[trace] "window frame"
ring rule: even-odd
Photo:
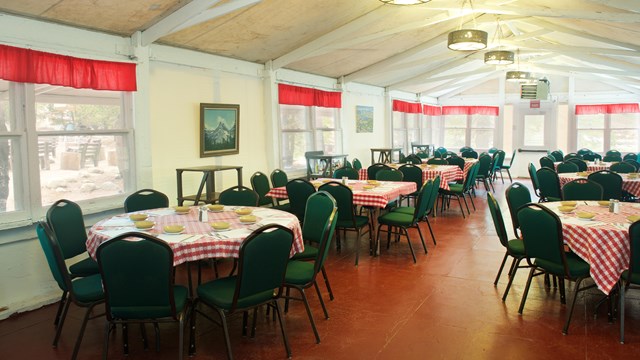
[[[636,126],[636,127],[631,126],[627,128],[615,128],[611,127],[612,115],[631,114],[635,114],[636,120],[635,118],[636,124],[640,119],[640,113],[602,113],[598,114],[575,115],[575,126],[574,128],[576,149],[586,147],[579,144],[579,131],[596,131],[601,132],[602,138],[603,150],[594,151],[601,154],[605,153],[609,150],[613,149],[611,145],[611,135],[613,131],[627,131],[632,130],[636,132],[636,137],[640,142],[640,127]],[[601,128],[596,128],[592,127],[586,128],[580,128],[579,124],[581,117],[592,117],[597,116],[601,117],[603,124]],[[636,148],[630,151],[626,150],[616,149],[623,153],[630,152],[638,152],[640,148],[640,144],[636,143]]]
[[[491,140],[492,146],[496,146],[497,123],[499,118],[499,116],[477,114],[455,114],[445,115],[441,115],[442,127],[440,138],[440,143],[447,149],[456,147],[458,150],[459,147],[449,145],[444,143],[446,133],[448,129],[464,129],[465,137],[463,146],[471,146],[471,135],[473,130],[485,130],[492,129],[492,138]],[[494,118],[494,123],[493,127],[472,127],[473,117],[476,116],[490,116]],[[447,126],[447,117],[465,117],[465,126]],[[489,149],[479,148],[473,148],[477,151],[484,151]]]

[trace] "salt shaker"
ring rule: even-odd
[[[203,207],[200,207],[199,210],[198,218],[200,222],[208,222],[208,214],[207,209],[204,205]]]
[[[347,176],[343,176],[342,179],[342,183],[343,185],[347,185],[348,176],[347,178]]]
[[[614,213],[619,213],[620,207],[620,205],[619,200],[615,199],[610,199],[609,202],[609,212]]]

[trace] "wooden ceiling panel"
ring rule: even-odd
[[[31,17],[38,17],[44,12],[51,7],[60,2],[60,0],[23,0],[19,1],[11,0],[0,0],[0,9],[7,12],[21,15],[25,15]]]

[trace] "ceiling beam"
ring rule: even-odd
[[[308,57],[316,51],[344,38],[348,38],[352,32],[382,19],[386,17],[393,16],[393,8],[382,5],[366,14],[307,43],[297,48],[292,51],[277,58],[272,61],[274,71],[287,65]]]
[[[261,1],[262,0],[231,0],[223,4],[212,9],[209,9],[221,1],[219,0],[193,0],[142,32],[141,35],[141,46],[147,46],[161,38],[177,31],[220,16],[244,7],[249,6]]]
[[[587,54],[602,54],[623,56],[636,57],[640,57],[640,52],[632,50],[627,50],[607,48],[597,47],[585,47],[566,45],[560,45],[536,41],[524,41],[520,42],[512,40],[508,38],[502,40],[502,44],[510,45],[521,48],[528,48],[536,50],[542,50],[560,53]]]
[[[626,0],[586,0],[592,3],[599,4],[611,7],[620,9],[634,12],[638,12],[639,8],[638,9],[638,4],[632,1]]]
[[[443,79],[446,77],[440,77],[439,83],[440,81],[447,80],[446,82],[430,87],[426,86],[420,90],[421,95],[427,95],[422,93],[429,91],[431,93],[437,93],[443,90],[449,91],[452,87],[459,87],[472,82],[476,85],[479,78],[482,78],[486,75],[494,73],[497,70],[490,70],[483,72],[470,72],[468,77],[463,79],[457,78],[452,77],[448,79]],[[434,82],[435,78],[431,78],[429,81],[424,83],[425,85],[429,83]]]
[[[615,76],[623,77],[628,76],[640,76],[640,70],[633,71],[619,70],[602,69],[591,67],[586,67],[568,66],[560,65],[543,64],[539,65],[533,65],[539,70],[536,72],[544,72],[542,70],[547,69],[551,69],[559,71],[563,71],[567,73],[578,73],[595,74],[599,74]]]
[[[468,84],[464,86],[453,89],[449,92],[441,95],[438,98],[438,102],[440,103],[444,100],[448,99],[465,91],[493,79],[497,78],[502,75],[502,71],[497,71],[494,73],[490,73],[480,79],[476,79],[476,81]]]
[[[423,73],[406,78],[394,83],[388,85],[387,87],[392,90],[400,90],[403,86],[419,84],[427,80],[432,76],[449,71],[455,68],[466,64],[468,65],[469,61],[467,58],[468,54],[461,54],[456,57],[454,61],[448,62],[439,66]]]

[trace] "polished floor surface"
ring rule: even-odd
[[[335,295],[335,301],[329,301],[324,288],[330,319],[325,320],[314,290],[309,291],[311,305],[322,341],[316,344],[303,304],[294,301],[285,320],[294,359],[536,359],[551,358],[578,359],[631,359],[640,357],[640,291],[629,291],[627,297],[626,344],[619,344],[619,321],[608,322],[604,305],[594,315],[595,305],[603,296],[596,290],[579,297],[568,336],[560,333],[569,307],[560,304],[558,290],[545,288],[541,278],[534,280],[523,315],[517,313],[528,270],[520,270],[506,302],[500,300],[508,278],[504,272],[497,287],[492,284],[504,252],[498,241],[488,209],[484,190],[479,190],[475,202],[478,209],[464,220],[456,203],[432,221],[437,240],[437,247],[426,234],[429,253],[423,254],[416,232],[411,233],[418,261],[414,265],[405,240],[383,248],[379,257],[361,255],[359,267],[354,266],[355,251],[353,237],[349,237],[339,253],[334,246],[326,266]],[[50,347],[55,332],[52,323],[57,303],[40,309],[17,315],[0,322],[0,359],[69,359],[81,321],[82,311],[72,305],[58,348]],[[282,359],[286,356],[277,324],[261,310],[255,338],[241,336],[242,316],[237,316],[230,319],[232,348],[236,359]],[[177,325],[161,324],[161,352],[156,352],[151,326],[147,332],[150,336],[151,350],[143,350],[139,328],[133,325],[129,333],[130,351],[128,359],[177,359]],[[193,359],[224,359],[226,355],[222,332],[217,325],[199,316],[197,330],[197,352]],[[80,359],[101,359],[103,348],[103,317],[89,322],[79,355]],[[123,359],[122,334],[119,329],[109,343],[109,359]],[[498,181],[495,191],[504,212],[508,211],[504,202],[504,191],[509,183],[503,185]],[[179,268],[179,281],[185,281],[185,268]],[[366,254],[367,245],[365,239],[361,243],[361,254]],[[511,234],[511,225],[507,212],[505,219]],[[425,224],[422,233],[429,234]],[[204,274],[211,279],[211,271]]]

